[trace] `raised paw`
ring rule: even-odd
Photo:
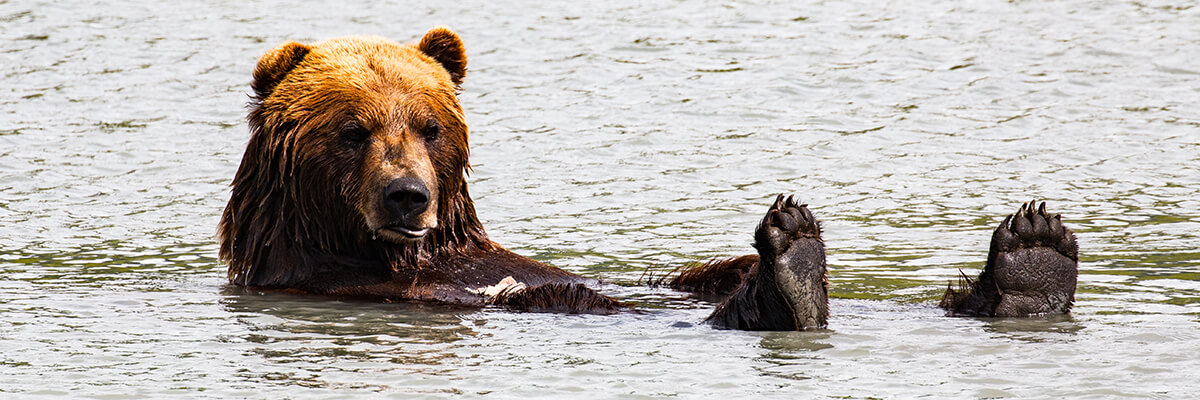
[[[759,252],[758,261],[741,285],[707,319],[719,328],[751,330],[798,330],[822,328],[826,326],[828,315],[828,299],[824,245],[820,237],[820,225],[806,205],[796,203],[793,197],[779,195],[756,229],[754,246]]]
[[[1073,233],[1061,223],[1061,216],[1047,214],[1044,203],[1033,201],[1022,205],[1016,214],[1010,215],[994,230],[987,263],[982,273],[975,279],[965,279],[959,289],[948,289],[941,304],[951,315],[1013,317],[1068,312],[1073,303],[1077,277],[1077,244]]]

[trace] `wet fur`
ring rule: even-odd
[[[530,286],[530,295],[507,299],[503,304],[520,309],[549,309],[555,295],[564,296],[556,310],[575,312],[605,312],[619,308],[620,304],[581,286],[537,288],[547,284],[574,284],[583,278],[510,252],[489,239],[476,214],[464,177],[469,170],[467,128],[454,93],[465,75],[466,57],[457,35],[443,28],[432,29],[418,45],[399,45],[380,38],[364,37],[340,39],[310,45],[288,42],[263,55],[254,73],[254,96],[248,118],[251,137],[232,185],[232,192],[218,229],[221,259],[229,264],[228,279],[235,285],[350,297],[395,300],[423,300],[482,305],[489,300],[467,289],[491,285],[510,275]],[[433,113],[444,129],[428,149],[437,178],[436,216],[438,225],[420,241],[395,242],[376,238],[362,213],[364,193],[379,189],[370,186],[371,164],[339,142],[338,129],[347,122],[348,105],[397,100],[374,97],[378,84],[390,74],[399,74],[421,106]],[[370,57],[385,57],[397,71],[384,67]],[[365,120],[388,121],[389,115],[371,115]],[[394,125],[373,129],[404,129]]]
[[[757,254],[727,259],[715,260],[702,264],[683,269],[676,274],[672,273],[654,282],[650,282],[654,286],[666,286],[696,294],[725,297],[732,293],[745,279],[758,262],[759,258]]]
[[[513,310],[536,312],[574,313],[609,314],[625,308],[623,304],[608,297],[596,296],[594,291],[580,283],[549,283],[513,293],[503,293],[490,301],[490,304],[501,305]]]

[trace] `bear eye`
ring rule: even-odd
[[[434,121],[430,120],[425,127],[421,129],[421,135],[427,139],[425,140],[435,140],[440,134],[441,127]]]
[[[365,142],[370,137],[370,132],[356,121],[351,121],[340,128],[339,133],[345,140],[357,143]]]

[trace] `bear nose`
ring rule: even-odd
[[[402,216],[409,216],[419,214],[427,209],[430,201],[430,194],[425,184],[420,179],[408,177],[393,180],[384,190],[384,201],[387,206],[398,213]]]

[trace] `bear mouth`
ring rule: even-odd
[[[390,236],[399,238],[403,240],[418,240],[426,236],[426,235],[430,230],[430,228],[425,228],[415,229],[402,226],[393,225],[391,226],[386,226],[379,229],[379,232],[383,233],[385,237]]]

